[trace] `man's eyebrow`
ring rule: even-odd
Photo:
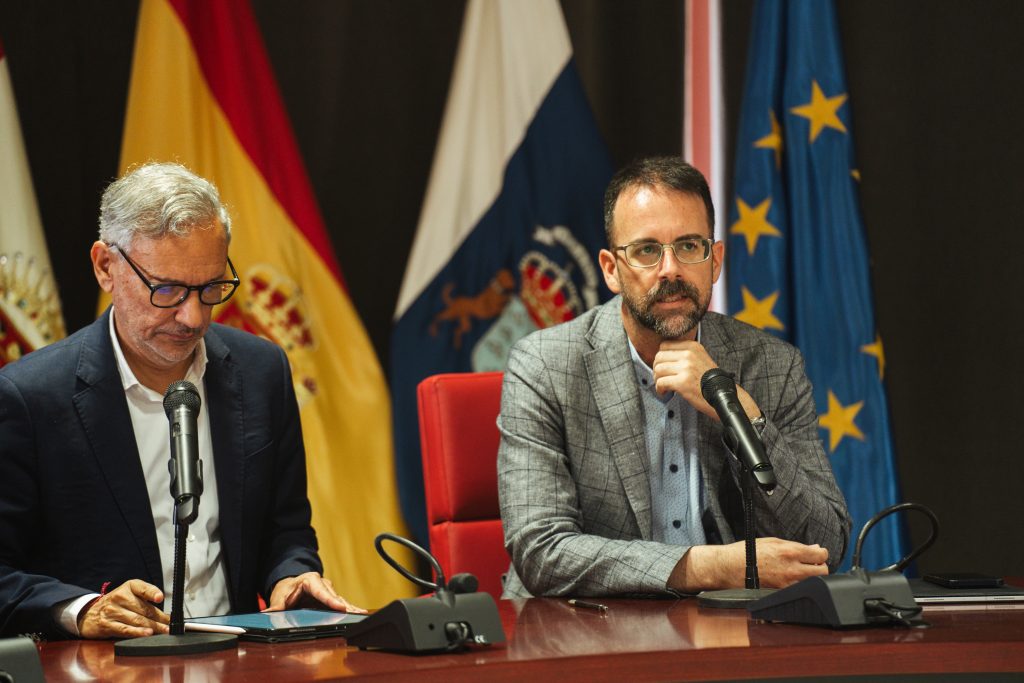
[[[704,236],[698,233],[686,233],[673,238],[672,242],[683,240],[693,240],[706,239]],[[659,243],[659,241],[652,237],[642,237],[632,241],[631,244],[642,243]]]
[[[174,279],[161,276],[152,273],[139,266],[143,272],[154,284],[171,285],[179,284],[188,286],[190,284],[179,279]],[[230,280],[230,277],[226,277],[223,271],[220,275],[212,279],[205,280],[196,284],[206,284],[223,280]],[[227,269],[226,263],[223,270]]]

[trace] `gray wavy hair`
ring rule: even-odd
[[[135,168],[108,186],[102,196],[99,220],[99,239],[110,245],[129,247],[136,236],[155,239],[170,235],[181,237],[188,235],[192,230],[208,228],[217,222],[222,225],[229,244],[231,236],[231,220],[227,209],[221,202],[217,188],[213,184],[179,164],[166,162],[150,162]]]

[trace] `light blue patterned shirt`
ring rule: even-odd
[[[706,543],[701,519],[703,508],[701,475],[698,458],[697,411],[684,399],[673,391],[659,397],[655,388],[653,371],[640,357],[630,340],[629,346],[640,391],[645,422],[645,438],[650,461],[650,482],[652,513],[652,540],[682,546],[702,545]]]

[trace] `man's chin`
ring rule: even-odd
[[[199,343],[201,337],[193,337],[186,340],[180,340],[170,339],[164,340],[160,343],[151,345],[150,349],[154,357],[154,361],[158,359],[160,364],[174,366],[190,359]]]

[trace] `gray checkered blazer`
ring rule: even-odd
[[[617,297],[570,322],[534,333],[514,345],[504,377],[499,425],[498,484],[505,545],[513,561],[505,581],[505,596],[552,595],[591,596],[665,592],[667,579],[687,548],[651,541],[650,460],[647,453],[641,399],[621,318],[621,298]],[[711,357],[751,394],[768,419],[762,436],[779,482],[773,496],[754,495],[758,536],[774,536],[827,547],[831,570],[839,564],[849,540],[850,518],[819,438],[815,405],[801,355],[794,347],[752,326],[709,312],[702,321],[701,340]],[[721,442],[721,423],[699,413],[699,458],[704,490],[703,527],[709,543],[729,543],[743,538],[743,518],[735,462]]]

